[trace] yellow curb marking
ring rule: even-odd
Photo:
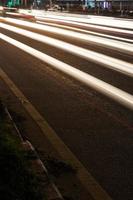
[[[10,89],[20,101],[25,109],[32,118],[37,124],[43,133],[48,139],[57,151],[62,158],[68,161],[69,161],[70,164],[77,169],[77,176],[83,185],[91,195],[92,196],[94,200],[111,200],[111,198],[106,192],[98,183],[87,170],[75,156],[63,142],[57,135],[55,132],[48,124],[45,120],[35,108],[28,100],[24,95],[12,81],[2,69],[0,67],[0,77],[7,85]]]

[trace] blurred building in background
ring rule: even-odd
[[[110,12],[110,14],[117,11],[117,12],[121,12],[125,13],[127,11],[133,11],[133,0],[56,0],[59,5],[64,7],[69,10],[76,9],[80,11],[81,10],[85,11],[99,14],[100,12],[104,12],[106,15],[106,12]]]
[[[129,14],[133,15],[133,0],[0,0],[0,5],[11,7],[29,8],[32,9],[43,9],[53,11],[61,11],[65,10],[75,12],[86,12],[92,14],[110,15],[117,14],[122,16],[129,15]]]

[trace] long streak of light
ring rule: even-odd
[[[133,97],[132,95],[117,88],[96,78],[81,71],[71,66],[56,59],[41,52],[11,38],[3,34],[0,34],[0,38],[5,41],[24,51],[33,56],[39,59],[57,69],[65,73],[92,88],[105,95],[109,97],[129,109],[133,110]]]
[[[41,42],[46,43],[57,48],[59,48],[71,53],[75,55],[77,55],[87,60],[90,60],[94,62],[99,64],[104,65],[104,66],[117,71],[121,73],[125,74],[131,77],[133,77],[133,69],[132,64],[114,58],[98,53],[88,50],[85,49],[62,41],[45,36],[35,33],[22,29],[12,26],[0,23],[1,27],[14,32],[25,36]]]
[[[117,49],[119,51],[125,52],[130,55],[133,55],[133,45],[128,43],[124,43],[119,41],[103,38],[90,35],[86,35],[86,34],[79,33],[72,31],[64,30],[59,28],[47,26],[48,25],[39,25],[34,23],[26,22],[19,20],[10,19],[6,19],[7,21],[11,21],[13,23],[17,24],[21,24],[21,25],[30,27],[54,33],[68,37],[82,40],[83,41],[88,42],[95,43],[100,46],[106,46],[113,49]]]
[[[113,32],[122,33],[126,34],[133,35],[133,31],[132,30],[120,29],[111,27],[107,27],[103,25],[104,26],[101,26],[90,24],[85,23],[83,24],[80,23],[75,21],[69,21],[61,19],[53,19],[49,17],[45,17],[47,16],[43,17],[34,17],[38,20],[45,20],[45,18],[49,20],[50,22],[50,20],[53,21],[63,22],[63,23],[76,25],[88,28],[94,28],[103,30]]]
[[[33,14],[36,18],[39,17],[52,18],[58,20],[65,20],[71,22],[76,22],[84,24],[96,24],[101,26],[101,25],[113,27],[128,29],[133,29],[133,23],[131,19],[124,19],[124,20],[120,18],[109,17],[103,16],[85,15],[72,14],[72,15],[68,13],[50,13],[42,11],[36,10],[29,11],[23,10],[20,9],[20,12],[24,13],[28,13],[29,15],[29,12]]]
[[[10,15],[13,16],[11,15],[16,16],[20,16],[20,14],[19,13],[11,12],[6,12],[6,14]]]
[[[129,30],[133,29],[133,25],[132,21],[128,21],[126,20],[127,21],[120,19],[115,19],[117,18],[112,19],[103,17],[101,18],[102,17],[95,18],[97,17],[90,17],[89,15],[89,18],[83,17],[85,18],[79,17],[69,16],[65,15],[67,16],[57,15],[49,15],[51,14],[47,15],[47,17],[52,18],[64,20],[77,22],[85,24],[85,23],[88,24],[94,24],[107,26],[120,28],[127,29],[131,29]]]
[[[125,38],[115,36],[104,34],[91,31],[85,30],[78,28],[68,26],[64,25],[57,24],[49,22],[48,24],[48,22],[40,21],[35,21],[38,23],[42,24],[56,27],[63,28],[70,30],[72,30],[84,33],[86,34],[90,34],[103,37],[108,38],[109,38],[122,41],[126,42],[133,43],[133,40]]]

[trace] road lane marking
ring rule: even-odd
[[[35,28],[41,30],[47,31],[49,32],[58,34],[66,37],[75,38],[79,40],[80,40],[94,44],[104,47],[108,47],[114,50],[115,49],[121,52],[125,52],[130,55],[133,55],[133,45],[125,42],[122,42],[111,39],[104,38],[96,36],[84,34],[82,33],[78,33],[73,31],[61,29],[62,28],[52,27],[51,27],[47,25],[41,25],[33,23],[21,21],[20,20],[12,19],[10,20],[6,19],[6,21],[11,21],[13,23],[24,26],[29,27]],[[2,27],[2,24],[1,25]]]
[[[53,146],[57,151],[62,158],[64,161],[64,159],[70,163],[73,167],[77,169],[77,174],[76,174],[78,178],[86,189],[90,193],[94,200],[111,200],[111,198],[98,183],[86,169],[81,163],[69,149],[57,135],[55,132],[49,125],[36,109],[28,100],[24,95],[13,82],[0,67],[0,77],[7,85],[13,93],[19,100],[22,104],[25,109],[32,118],[36,123],[38,125],[42,132],[47,138]]]
[[[109,68],[113,70],[117,71],[131,77],[133,77],[133,65],[127,62],[101,54],[96,52],[79,47],[65,42],[61,41],[57,39],[51,38],[47,36],[41,35],[40,34],[29,31],[19,28],[13,26],[0,23],[0,26],[5,29],[22,35],[38,41],[44,43],[48,44],[57,48],[62,49],[75,55],[83,58],[89,61],[91,61],[97,64],[104,65],[104,67]]]
[[[63,62],[58,60],[39,51],[14,39],[11,38],[3,34],[0,34],[0,38],[5,41],[9,43],[27,53],[39,59],[53,67],[67,74],[75,79],[76,79],[86,85],[103,94],[129,109],[133,110],[133,95],[130,94],[111,85],[92,76],[73,67]]]

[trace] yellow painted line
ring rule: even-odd
[[[88,191],[94,200],[111,200],[111,198],[106,192],[98,183],[86,169],[81,163],[69,149],[57,135],[55,132],[49,125],[36,109],[28,100],[24,95],[13,82],[1,68],[0,69],[0,77],[7,85],[13,93],[19,100],[28,113],[40,128],[43,133],[51,143],[57,151],[62,158],[63,160],[67,160],[73,167],[77,169],[77,176],[83,185]]]

